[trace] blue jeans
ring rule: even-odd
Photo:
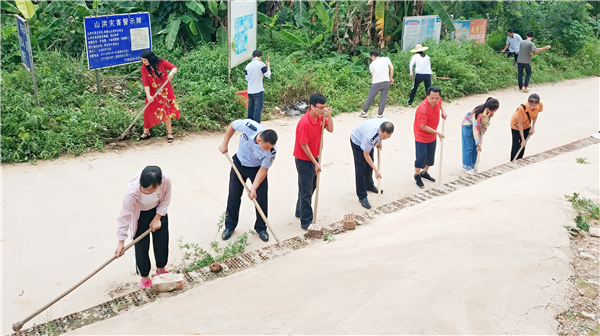
[[[463,163],[462,168],[465,169],[470,170],[475,168],[475,166],[478,154],[477,153],[477,148],[474,136],[473,135],[473,130],[472,125],[462,125],[462,161]]]
[[[249,98],[248,107],[248,119],[251,119],[259,123],[261,122],[261,113],[263,108],[264,98],[264,91],[254,94],[248,94],[248,100]]]
[[[312,161],[306,161],[295,158],[295,162],[298,175],[298,198],[295,211],[295,216],[300,218],[302,228],[307,228],[313,221],[312,197],[316,187],[316,180],[315,167]],[[318,158],[316,158],[316,159],[318,163]]]

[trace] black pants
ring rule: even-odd
[[[531,68],[531,64],[518,63],[518,81],[519,89],[523,89],[523,86],[528,87],[530,79],[532,72]],[[523,76],[523,71],[525,68],[526,76],[524,84],[522,78]]]
[[[353,152],[354,159],[355,173],[356,192],[359,199],[367,197],[367,189],[374,186],[373,176],[373,171],[372,167],[368,164],[364,156],[364,151],[350,140]],[[369,154],[372,160],[374,155],[374,149],[372,149]]]
[[[410,92],[410,94],[408,103],[410,106],[414,100],[416,93],[421,82],[425,82],[425,90],[427,93],[427,89],[431,86],[431,75],[429,74],[416,74],[414,78],[414,84]]]
[[[312,197],[316,187],[316,181],[317,177],[315,173],[315,167],[312,161],[301,160],[295,157],[295,162],[298,175],[298,197],[295,212],[295,216],[300,218],[302,227],[307,228],[313,221]],[[318,163],[318,158],[316,158],[316,159]]]
[[[513,56],[514,54],[514,62],[516,65],[518,57],[518,53],[510,52],[507,54],[507,58],[510,58],[512,53]]]
[[[512,136],[512,144],[510,160],[513,161],[518,152],[521,147],[522,140],[521,137],[519,130],[515,130],[511,128]],[[530,128],[527,128],[523,130],[523,134],[525,138],[526,140],[529,134]],[[521,159],[524,155],[525,149],[524,147],[523,149],[520,153],[517,159]]]
[[[245,190],[244,187],[239,180],[235,172],[232,167],[230,172],[229,191],[227,205],[225,225],[226,228],[232,230],[236,228],[239,218],[239,212],[241,204],[241,197]],[[256,199],[265,215],[268,216],[268,181],[266,176],[265,178],[256,191],[257,197]],[[253,182],[260,168],[261,167],[244,167],[235,154],[232,159],[235,165],[238,169],[245,183],[246,179],[249,179]],[[256,232],[266,231],[266,224],[256,209],[256,219],[254,228]]]
[[[148,277],[151,267],[149,255],[150,241],[150,235],[152,235],[152,239],[156,268],[163,268],[167,265],[169,251],[168,246],[169,239],[168,224],[168,214],[161,217],[161,228],[141,239],[135,246],[135,251],[137,274],[143,277]],[[146,211],[141,211],[136,232],[134,238],[135,239],[149,229],[149,226],[156,214],[156,208]]]

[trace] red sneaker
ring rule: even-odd
[[[145,281],[142,279],[140,283],[141,288],[144,289],[152,286],[152,282],[150,278],[149,278]]]

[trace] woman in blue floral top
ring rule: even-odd
[[[463,169],[465,169],[467,173],[472,175],[476,173],[475,168],[478,154],[481,150],[481,140],[490,124],[490,120],[499,107],[499,102],[496,98],[489,97],[484,104],[482,104],[476,107],[466,115],[462,122],[462,147]]]

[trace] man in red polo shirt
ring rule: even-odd
[[[441,118],[446,119],[447,115],[442,105],[441,90],[438,86],[430,86],[427,91],[427,98],[421,102],[416,111],[414,125],[415,144],[416,150],[415,171],[414,178],[418,187],[423,189],[424,185],[421,179],[424,179],[430,182],[435,182],[435,179],[428,174],[428,169],[434,164],[434,160],[436,147],[436,135],[443,139],[445,135],[437,130],[441,113]]]
[[[298,184],[299,188],[297,204],[295,211],[295,216],[301,220],[301,226],[305,231],[313,220],[313,211],[311,206],[312,196],[316,187],[316,179],[317,173],[321,171],[318,157],[321,139],[321,127],[324,116],[325,118],[325,128],[329,133],[333,132],[334,125],[331,114],[331,107],[326,107],[326,97],[318,93],[316,93],[310,96],[310,108],[302,117],[297,125],[295,145],[293,154],[295,158],[295,162],[298,173]]]

